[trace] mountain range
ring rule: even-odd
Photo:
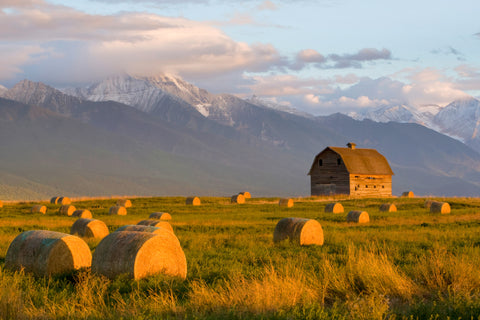
[[[253,195],[274,196],[309,196],[309,179],[307,172],[315,155],[329,145],[342,146],[351,141],[356,142],[358,147],[375,148],[387,157],[395,174],[393,181],[393,193],[398,194],[406,190],[414,190],[417,194],[471,196],[480,195],[480,155],[462,142],[415,123],[387,122],[377,122],[366,119],[360,120],[341,114],[316,117],[288,108],[277,106],[254,97],[246,100],[227,94],[212,94],[169,74],[147,78],[119,74],[84,88],[70,88],[59,90],[39,82],[22,81],[9,89],[0,89],[0,150],[6,150],[0,153],[0,196],[4,199],[37,199],[59,194],[74,196],[135,195],[197,195],[228,196],[248,189]]]

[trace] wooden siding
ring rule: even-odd
[[[326,150],[317,160],[313,165],[310,175],[311,175],[311,195],[319,195],[342,194],[350,194],[350,189],[349,174],[343,162],[338,154],[330,150]],[[322,166],[319,165],[319,160],[322,160]]]
[[[390,197],[392,194],[392,177],[388,175],[360,175],[350,174],[350,195],[354,196],[363,197],[369,196],[382,197]]]

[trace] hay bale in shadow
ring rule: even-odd
[[[231,196],[231,203],[244,204],[245,202],[245,197],[243,195],[239,194],[237,195],[235,195]]]
[[[196,197],[187,197],[186,200],[186,205],[190,205],[197,206],[201,205],[201,201],[200,198]]]
[[[335,203],[330,203],[325,206],[325,208],[324,212],[329,213],[342,213],[344,212],[344,208],[342,204],[337,202]]]
[[[125,207],[121,206],[112,206],[111,208],[110,206],[109,213],[111,215],[127,215],[127,211]]]
[[[90,238],[103,238],[109,234],[109,230],[107,226],[103,221],[94,219],[80,218],[74,222],[70,230],[70,234],[77,235],[81,237]]]
[[[250,192],[246,191],[242,191],[244,192],[239,192],[239,194],[243,195],[245,199],[250,199],[251,197],[251,196]]]
[[[28,272],[31,272],[37,276],[46,276],[66,273],[91,266],[92,257],[91,252],[87,244],[83,240],[78,237],[58,232],[43,230],[31,230],[22,233],[15,238],[9,246],[5,259],[5,268],[12,270],[19,270],[23,269]]]
[[[57,200],[57,204],[66,205],[72,204],[71,203],[71,199],[67,197],[59,197]]]
[[[395,204],[394,204],[385,203],[380,206],[380,211],[385,212],[397,212],[397,208]]]
[[[357,211],[353,210],[355,211],[350,211],[347,216],[347,222],[362,223],[368,223],[369,221],[369,216],[367,212],[365,211]]]
[[[284,218],[279,221],[276,226],[274,232],[273,241],[276,243],[288,239],[292,242],[296,243],[300,245],[323,245],[324,241],[323,230],[319,222],[315,220],[310,219],[298,218],[291,217],[289,218]]]
[[[34,205],[31,209],[31,213],[40,213],[45,214],[47,210],[47,207],[43,205]]]
[[[117,206],[122,206],[126,208],[132,207],[132,205],[131,200],[127,199],[118,199],[116,203]]]
[[[293,199],[289,198],[283,198],[279,200],[279,206],[281,207],[285,207],[290,208],[294,206],[294,202]]]
[[[123,273],[136,280],[149,276],[160,273],[185,279],[187,274],[187,265],[185,255],[176,237],[173,233],[166,231],[161,234],[142,232],[119,231],[112,233],[103,239],[97,246],[93,255],[92,264],[92,272],[103,275],[112,279]]]
[[[406,191],[402,193],[401,197],[411,198],[415,197],[414,193],[412,192],[414,191]]]
[[[62,205],[59,209],[59,214],[64,215],[71,216],[76,209],[73,205]]]
[[[171,220],[171,215],[169,213],[163,212],[154,212],[150,214],[149,219],[166,220]]]
[[[92,214],[90,210],[84,209],[77,209],[79,210],[75,210],[72,214],[72,217],[74,217],[90,219],[92,218]]]
[[[445,202],[441,202],[433,201],[430,206],[430,212],[433,213],[449,214],[451,211],[451,209],[449,203]]]

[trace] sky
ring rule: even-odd
[[[402,0],[245,0],[122,0],[0,0],[0,83],[8,88],[24,79],[43,82],[57,88],[86,86],[112,75],[123,73],[139,76],[152,76],[163,73],[173,74],[213,93],[231,93],[243,98],[258,97],[315,114],[352,111],[386,105],[406,104],[417,107],[432,104],[443,106],[457,99],[480,96],[480,0]]]

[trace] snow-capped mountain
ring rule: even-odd
[[[417,123],[429,127],[433,127],[432,119],[439,111],[441,107],[434,105],[426,105],[418,107],[414,107],[404,104],[399,105],[383,106],[378,108],[362,110],[363,111],[349,113],[348,115],[357,120],[369,119],[378,122],[388,122],[390,121],[404,123]]]
[[[265,99],[258,97],[254,94],[252,97],[245,99],[248,102],[255,105],[280,111],[300,116],[307,118],[311,118],[315,117],[311,114],[304,112],[301,111],[288,105],[278,103],[274,101],[269,99]]]
[[[0,95],[4,94],[8,89],[2,85],[0,85]]]
[[[468,144],[469,142],[476,141],[480,144],[480,136],[478,131],[480,126],[480,101],[472,97],[455,101],[445,107],[433,118],[433,122],[441,132],[450,136],[463,141]]]

